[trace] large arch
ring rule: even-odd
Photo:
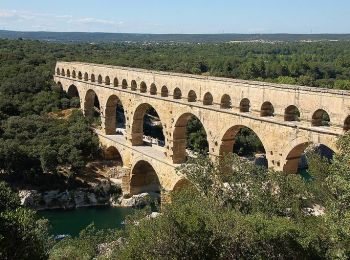
[[[174,126],[173,139],[173,156],[172,154],[173,163],[178,164],[186,162],[187,158],[187,150],[186,152],[187,144],[187,126],[190,121],[194,118],[198,120],[201,124],[204,130],[206,138],[206,142],[207,140],[207,132],[204,127],[204,126],[198,117],[193,114],[188,112],[189,113],[185,113],[178,117]]]
[[[108,148],[104,149],[103,153],[104,159],[109,160],[117,161],[116,162],[118,166],[123,166],[124,164],[123,159],[121,154],[115,146],[109,146]]]
[[[312,126],[326,126],[326,127],[330,126],[330,119],[329,115],[326,111],[322,109],[319,109],[315,111],[312,117]]]
[[[320,154],[320,155],[329,159],[333,158],[334,150],[325,144],[320,143],[316,144],[313,143],[309,141],[303,141],[290,148],[290,150],[287,155],[285,160],[285,164],[283,166],[283,171],[287,173],[296,173],[302,171],[302,170],[307,168],[307,164],[306,159],[304,154],[306,149],[311,145],[315,145],[316,149],[316,152]]]
[[[123,106],[121,100],[115,95],[113,95],[108,98],[105,109],[105,134],[109,135],[113,135],[117,134],[117,128],[125,128],[125,116]]]
[[[146,192],[150,192],[159,193],[161,192],[161,185],[158,177],[156,172],[154,168],[149,162],[143,160],[139,160],[134,166],[131,172],[130,185],[130,195],[134,195]]]
[[[255,156],[255,163],[259,165],[263,165],[268,167],[268,163],[266,157],[266,146],[264,145],[262,137],[257,134],[254,130],[249,127],[242,125],[235,125],[226,130],[222,136],[219,151],[220,156],[224,156],[228,154],[233,153],[241,154],[241,156],[250,156],[248,157]],[[240,137],[243,138],[244,134],[248,134],[249,139],[248,140],[254,137],[257,143],[250,144],[248,145],[243,145],[245,144],[244,140],[236,139]],[[237,144],[245,146],[243,147],[238,147]],[[243,150],[240,152],[241,149],[245,149],[246,151]]]
[[[74,84],[73,84],[69,86],[67,92],[68,97],[71,98],[76,98],[74,97],[78,98],[80,97],[78,89]]]
[[[159,123],[160,124],[156,125],[162,129],[158,129],[159,131],[157,139],[159,138],[158,142],[157,142],[160,146],[160,143],[165,141],[165,138],[163,125],[160,117],[158,113],[155,108],[151,105],[147,103],[143,103],[139,105],[138,105],[133,114],[132,129],[131,133],[132,135],[132,145],[139,146],[145,145],[143,139],[144,137],[146,113],[148,113],[151,109],[159,118]],[[151,142],[152,144],[152,139]]]
[[[101,116],[100,115],[100,103],[97,95],[94,90],[90,89],[86,92],[85,96],[84,105],[84,115],[90,118],[97,117]]]

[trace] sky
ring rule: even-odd
[[[28,31],[95,32],[146,33],[292,33],[350,33],[350,0],[171,0],[54,0],[0,0],[0,30]]]

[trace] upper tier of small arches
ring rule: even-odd
[[[255,112],[261,116],[259,117],[270,117],[281,116],[285,122],[297,122],[301,121],[301,114],[297,106],[293,105],[290,105],[285,108],[283,115],[276,115],[273,104],[269,101],[265,101],[261,106],[259,111],[252,111],[251,106],[251,101],[247,98],[242,98],[239,104],[233,104],[230,95],[226,94],[222,95],[220,100],[214,100],[212,93],[206,91],[200,100],[195,90],[191,90],[186,93],[182,93],[181,89],[177,86],[171,93],[168,88],[168,87],[164,85],[158,88],[155,83],[152,83],[148,86],[143,80],[138,85],[135,79],[129,82],[125,79],[120,80],[116,77],[104,76],[100,74],[96,75],[92,73],[90,75],[86,72],[82,73],[81,70],[77,72],[74,70],[56,68],[56,75],[67,77],[77,78],[81,80],[108,86],[119,87],[133,91],[154,96],[159,96],[165,98],[172,98],[176,100],[187,101],[191,105],[195,103],[200,103],[204,106],[217,106],[222,110],[236,109],[241,113],[246,113]],[[329,113],[323,109],[318,109],[312,113],[311,126],[316,127],[327,127],[331,126],[331,119]],[[350,115],[344,119],[343,129],[346,131],[350,130]]]

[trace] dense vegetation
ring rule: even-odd
[[[92,42],[96,43],[107,42],[135,42],[139,43],[146,42],[176,42],[199,43],[207,42],[216,43],[234,41],[249,41],[253,40],[268,41],[311,41],[350,40],[350,34],[146,34],[124,33],[100,33],[78,32],[31,32],[0,30],[0,38],[16,39],[20,38],[27,39],[66,42]]]
[[[0,259],[47,259],[48,253],[53,241],[49,236],[48,231],[48,221],[43,219],[39,219],[35,212],[32,210],[20,207],[20,200],[17,194],[12,191],[4,182],[0,182]]]
[[[1,41],[0,56],[0,117],[1,121],[0,136],[0,167],[2,171],[1,178],[11,182],[40,185],[55,184],[60,177],[56,175],[61,167],[66,173],[67,178],[79,168],[85,165],[85,161],[95,153],[99,143],[89,128],[89,124],[80,112],[75,111],[68,120],[61,119],[49,112],[54,112],[76,106],[76,100],[70,100],[62,90],[56,86],[52,80],[52,73],[55,63],[55,52],[49,44],[42,44],[37,42],[7,41]]]
[[[91,259],[97,255],[97,244],[104,242],[111,242],[122,236],[128,242],[115,247],[110,258],[133,259],[162,259],[207,258],[211,259],[244,258],[311,258],[344,259],[350,257],[349,204],[350,179],[349,158],[350,136],[346,135],[339,143],[341,153],[333,158],[332,165],[313,153],[309,154],[309,169],[314,181],[304,183],[299,176],[273,172],[239,161],[235,156],[215,165],[203,157],[183,168],[199,192],[191,190],[173,197],[173,204],[165,206],[161,216],[153,220],[140,220],[144,213],[129,220],[125,230],[100,233],[90,229],[84,232],[80,238],[63,240],[50,250],[51,259]],[[199,74],[251,79],[343,89],[350,89],[350,42],[290,43],[262,44],[258,43],[220,44],[68,44],[18,40],[0,40],[0,177],[12,184],[18,182],[35,184],[54,183],[63,176],[74,176],[74,172],[96,153],[98,146],[97,139],[89,128],[90,124],[79,111],[72,112],[72,116],[67,119],[56,117],[59,110],[77,107],[77,100],[71,99],[52,82],[55,60],[75,60]],[[34,212],[20,207],[18,199],[5,184],[0,183],[0,259],[42,259],[48,257],[49,247],[46,223],[36,217]],[[200,151],[206,144],[205,134],[198,121],[193,121],[189,126],[189,147]],[[238,153],[243,154],[253,149],[258,151],[263,149],[249,131],[244,130],[239,141],[243,146],[235,148]],[[305,214],[305,208],[311,208],[315,203],[326,207],[325,215],[317,217]],[[236,168],[227,167],[234,164]]]

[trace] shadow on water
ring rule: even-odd
[[[41,216],[49,220],[51,226],[50,233],[53,235],[66,234],[74,237],[78,236],[80,232],[90,224],[94,223],[96,229],[120,228],[123,226],[122,222],[124,221],[126,216],[131,214],[135,209],[116,207],[117,208],[105,207],[99,208],[82,208],[71,210],[52,210],[44,211],[37,213]]]

